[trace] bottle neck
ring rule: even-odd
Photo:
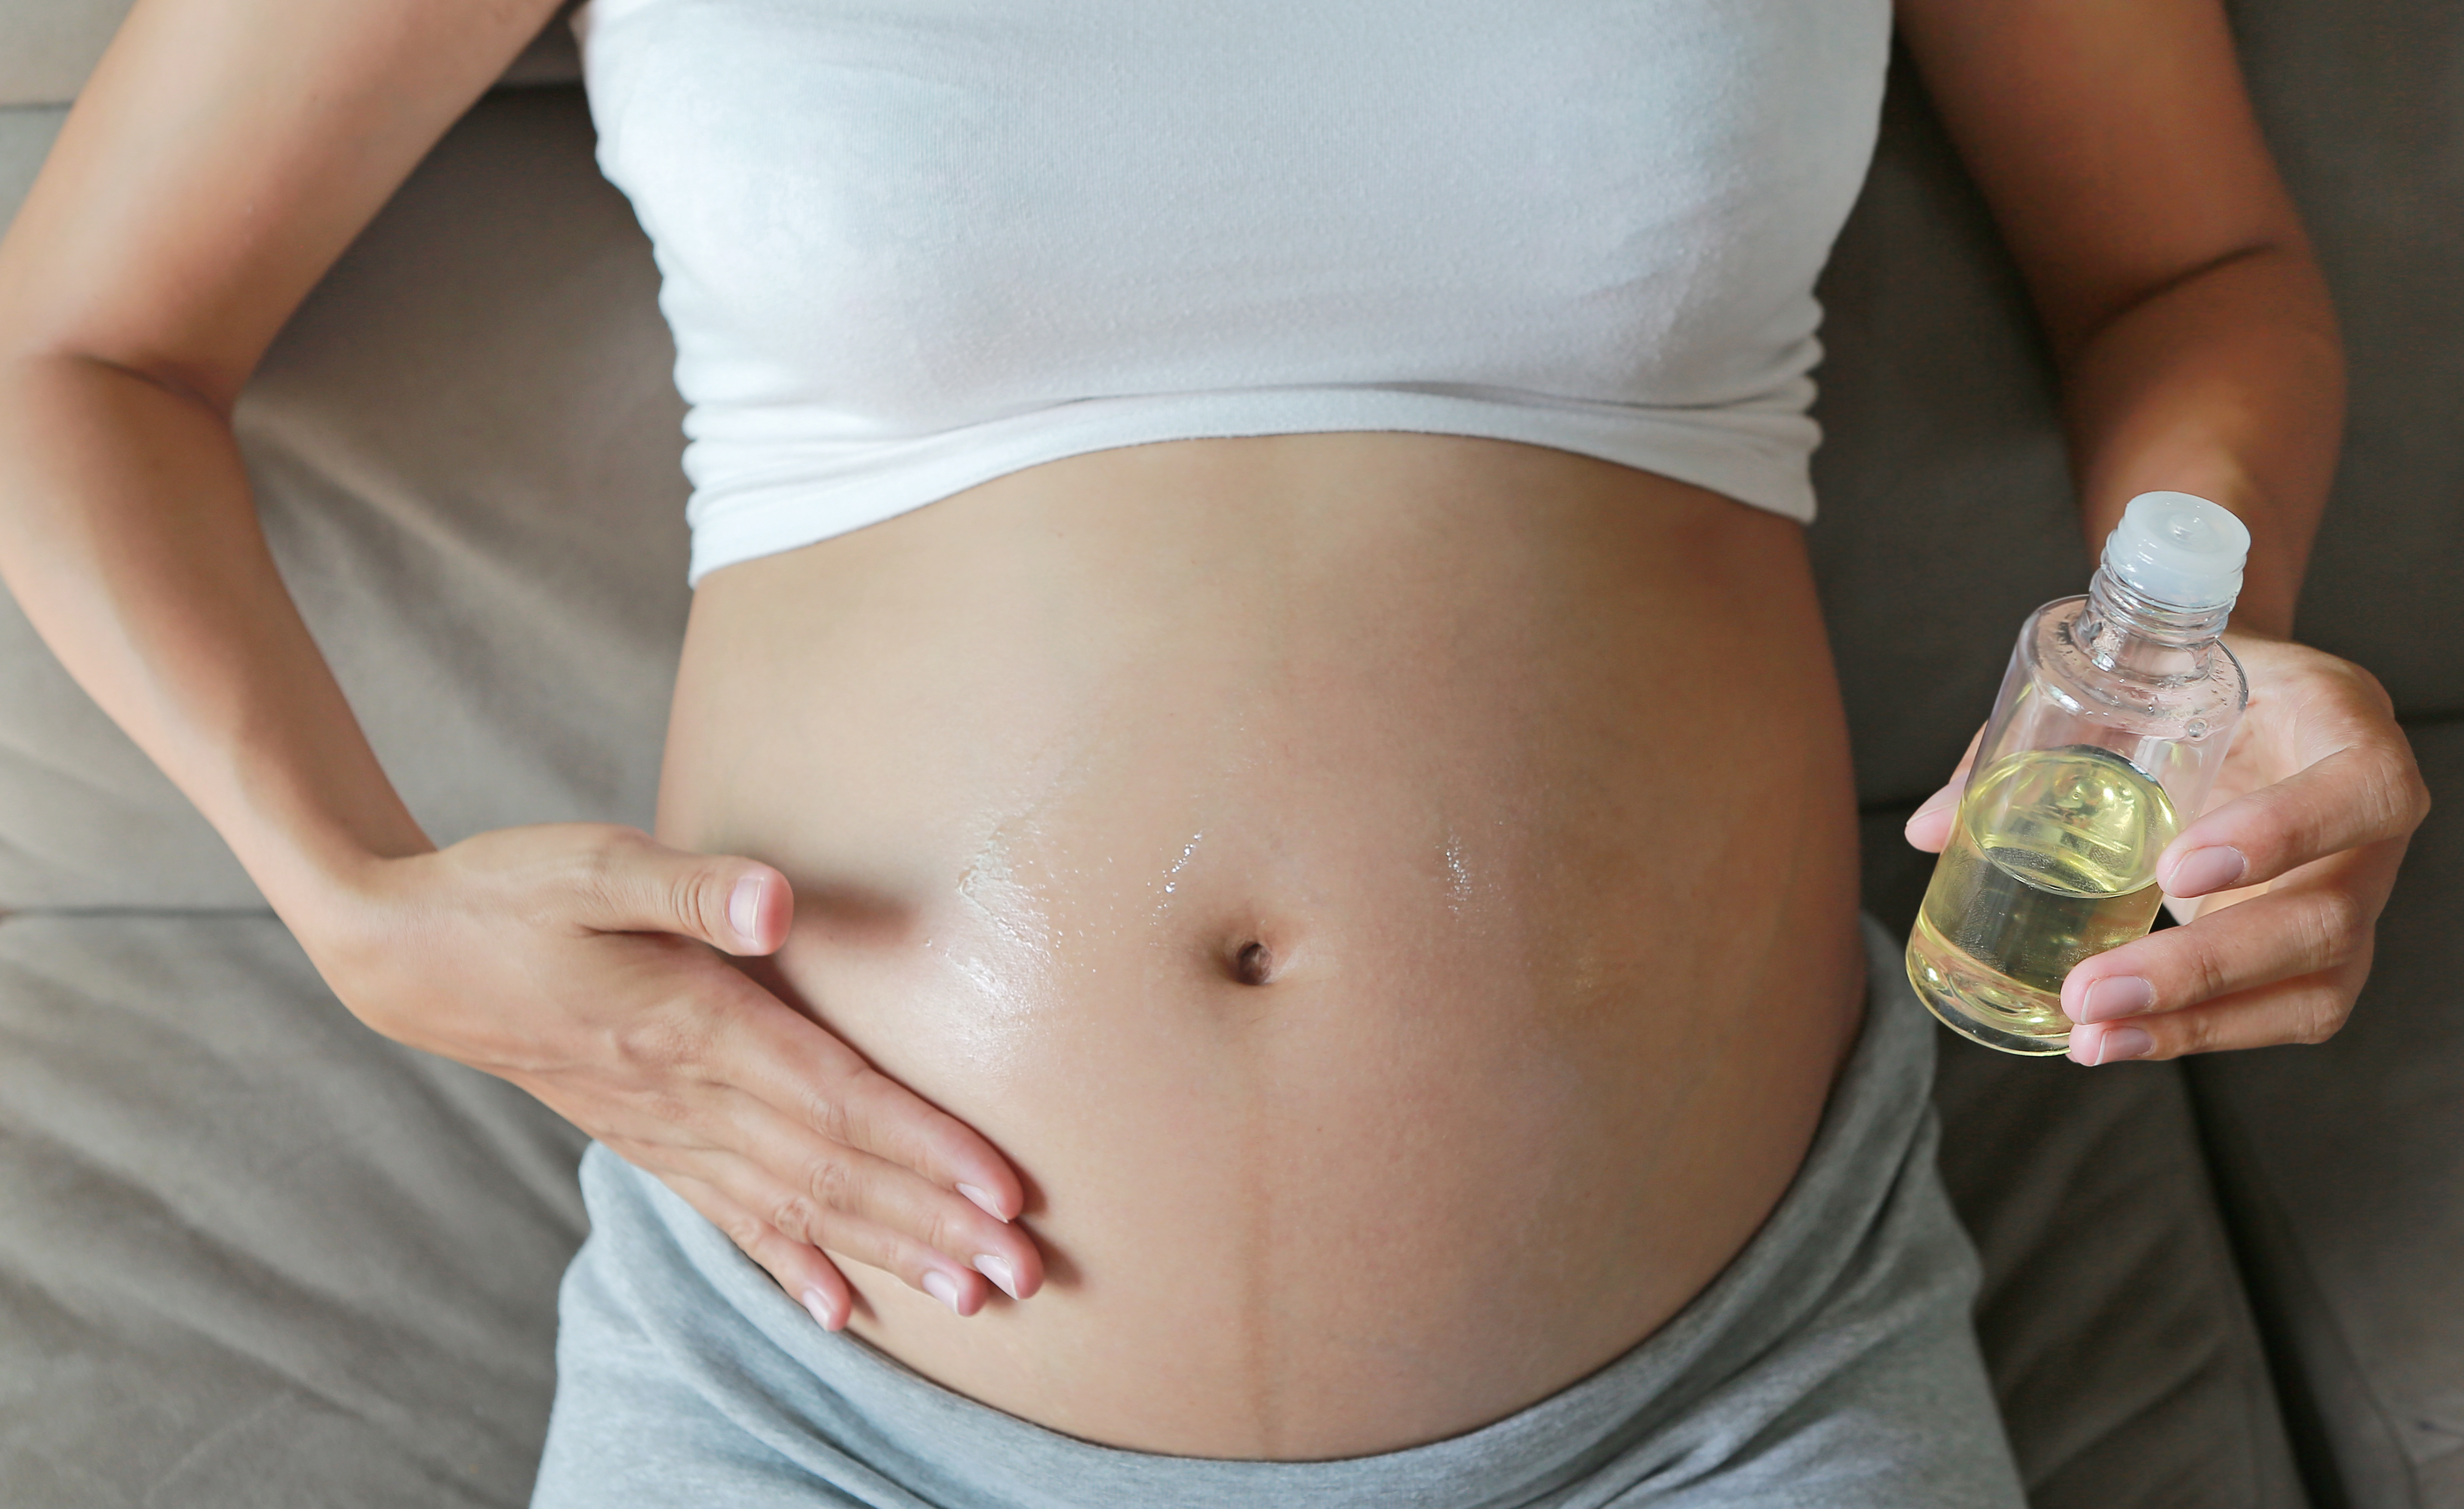
[[[2167,680],[2190,679],[2205,674],[2211,653],[2227,625],[2233,605],[2183,610],[2137,594],[2101,566],[2094,574],[2084,607],[2072,626],[2075,644],[2099,667],[2125,675]]]

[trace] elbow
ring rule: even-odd
[[[197,366],[148,354],[115,351],[100,344],[31,337],[0,325],[0,388],[20,396],[33,389],[82,388],[99,381],[116,387],[134,383],[208,413],[228,429],[241,386]]]
[[[98,382],[115,386],[136,383],[213,415],[227,426],[248,373],[247,367],[181,349],[202,344],[165,339],[150,321],[113,321],[77,308],[75,300],[38,300],[7,257],[0,255],[0,371],[10,391],[21,397],[31,391],[89,388]],[[72,313],[51,313],[46,304],[69,304]]]
[[[2240,242],[2189,265],[2168,269],[2109,293],[2091,307],[2071,309],[2046,322],[2055,362],[2066,376],[2118,330],[2150,322],[2221,325],[2242,331],[2265,326],[2300,356],[2303,364],[2342,386],[2345,363],[2343,338],[2325,276],[2299,226]]]

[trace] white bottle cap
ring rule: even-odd
[[[2142,494],[2127,503],[2123,519],[2110,535],[2103,553],[2103,566],[2133,593],[2167,607],[2182,609],[2229,608],[2237,598],[2250,542],[2249,530],[2234,515],[2220,505],[2190,494],[2164,491]]]

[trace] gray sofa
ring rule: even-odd
[[[2267,1],[2235,10],[2267,125],[2318,235],[2346,318],[2357,380],[2350,449],[2302,614],[2305,636],[2374,668],[2393,690],[2442,808],[2416,842],[2354,1025],[2329,1046],[2090,1072],[1944,1043],[1945,1173],[1988,1263],[1978,1328],[2037,1506],[2464,1506],[2464,15],[2448,0]],[[335,1004],[216,838],[64,677],[11,607],[0,601],[0,1506],[515,1505],[523,1502],[551,1392],[555,1281],[582,1232],[573,1131],[509,1086],[375,1039]],[[434,834],[569,816],[648,822],[668,682],[686,605],[677,419],[649,254],[625,204],[597,178],[568,50],[553,35],[444,143],[294,321],[243,402],[238,423],[277,555],[391,771]],[[1902,69],[1873,178],[1828,277],[1818,560],[1857,741],[1871,908],[1903,927],[1926,873],[1897,827],[1948,767],[1987,702],[2019,614],[2084,578],[2044,362],[1991,230]],[[13,209],[111,21],[111,4],[0,0],[0,221]]]

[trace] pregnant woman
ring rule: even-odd
[[[1885,940],[1860,932],[1848,749],[1805,550],[1817,274],[1865,173],[1895,17],[1886,0],[1670,0],[1205,5],[1190,0],[603,0],[578,17],[604,163],[651,233],[688,401],[696,596],[674,701],[655,837],[590,825],[510,830],[435,849],[394,795],[285,593],[256,526],[228,415],[255,361],[309,286],[547,14],[546,0],[143,0],[74,113],[0,259],[0,567],[58,655],[220,828],[345,1003],[375,1030],[514,1079],[587,1129],[592,1238],[569,1276],[541,1504],[2016,1504],[2017,1491],[1966,1320],[1974,1265],[1932,1172],[1929,1029]],[[2283,638],[2341,423],[2341,357],[2318,274],[2246,107],[2217,0],[1903,0],[1896,19],[2031,280],[2061,369],[2087,535],[2142,488],[2195,490],[2240,513],[2255,537],[2235,645],[2258,691],[2223,792],[2159,868],[2209,915],[2083,965],[2065,992],[2083,1063],[2323,1037],[2349,1009],[2421,789],[2374,682]],[[1910,832],[1939,846],[1944,798]]]

